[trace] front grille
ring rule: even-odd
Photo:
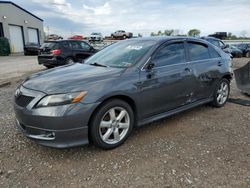
[[[22,95],[21,95],[17,97],[16,96],[15,101],[18,106],[25,107],[34,99],[34,97]]]

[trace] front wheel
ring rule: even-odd
[[[92,141],[94,145],[103,149],[112,149],[119,146],[124,143],[129,136],[133,128],[134,124],[134,116],[133,111],[130,106],[130,105],[123,101],[118,99],[114,99],[106,102],[99,108],[92,119],[90,130],[91,141]]]
[[[230,91],[230,84],[228,80],[224,78],[218,83],[218,84],[214,93],[214,99],[212,103],[213,106],[219,108],[224,106],[228,99]]]

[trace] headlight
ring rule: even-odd
[[[37,107],[41,107],[56,106],[65,105],[79,102],[80,101],[86,96],[87,92],[85,91],[83,92],[78,92],[65,94],[49,95],[41,99],[36,106]]]

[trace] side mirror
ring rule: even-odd
[[[149,71],[151,71],[155,66],[155,64],[151,62],[149,62],[146,66],[146,70]]]

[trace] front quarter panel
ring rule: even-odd
[[[104,80],[97,82],[89,86],[88,87],[87,92],[88,92],[86,96],[83,100],[82,102],[87,104],[88,103],[101,103],[107,99],[113,97],[120,95],[127,96],[131,98],[135,101],[137,100],[137,94],[139,91],[138,86],[137,88],[137,83],[139,79],[139,74],[137,69],[135,72],[133,68],[133,70],[129,70],[127,69],[121,76],[112,78]]]

